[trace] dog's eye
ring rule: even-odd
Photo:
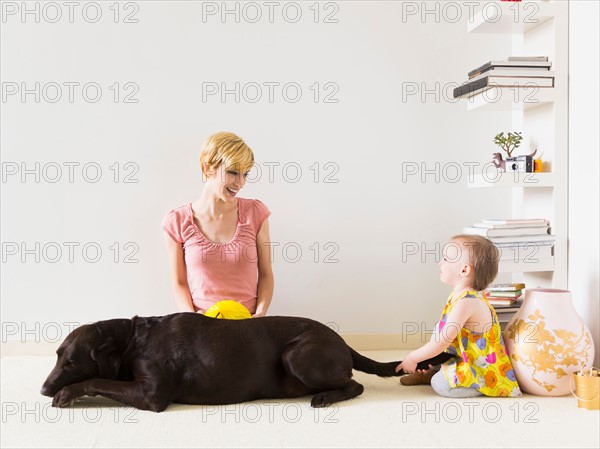
[[[74,366],[74,364],[73,360],[68,360],[65,362],[65,366],[68,367]]]

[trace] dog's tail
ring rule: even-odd
[[[374,374],[383,377],[401,376],[407,373],[403,371],[396,372],[395,369],[402,361],[386,362],[378,362],[368,358],[360,354],[348,346],[351,352],[353,363],[353,368],[357,370],[370,374]],[[430,365],[435,366],[440,365],[451,359],[455,358],[456,356],[446,352],[443,352],[431,358],[417,364],[417,369],[429,369]]]
[[[385,377],[399,376],[405,373],[401,372],[396,374],[395,370],[396,366],[402,361],[388,362],[378,362],[368,358],[360,354],[350,347],[349,347],[352,357],[354,369],[370,374],[374,374],[378,376]]]

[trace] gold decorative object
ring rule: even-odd
[[[591,370],[576,372],[574,376],[575,380],[575,393],[574,393],[578,400],[578,407],[593,410],[600,410],[600,370],[594,369],[589,369]]]
[[[594,345],[591,334],[574,308],[570,291],[554,289],[527,289],[523,303],[504,331],[503,337],[521,390],[527,393],[546,396],[563,396],[571,393],[572,374],[592,366],[594,354]]]

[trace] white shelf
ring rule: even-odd
[[[492,33],[515,34],[524,34],[554,17],[556,12],[554,4],[547,1],[525,1],[523,2],[487,2],[483,4],[483,8],[472,16],[469,21],[467,29],[469,33]]]
[[[505,282],[523,282],[529,286],[539,286],[568,289],[567,271],[568,151],[568,33],[569,1],[557,1],[488,2],[478,5],[482,8],[471,16],[466,30],[477,40],[477,33],[491,33],[504,34],[504,38],[511,43],[510,55],[547,55],[555,72],[555,84],[553,88],[533,87],[495,87],[463,100],[467,105],[468,111],[504,111],[506,116],[511,117],[512,128],[521,131],[530,140],[525,143],[523,153],[531,152],[535,148],[542,149],[543,165],[553,172],[535,173],[498,173],[491,162],[483,166],[482,172],[468,180],[468,188],[509,188],[512,217],[539,216],[549,219],[555,238],[553,256],[541,257],[535,263],[531,260],[500,260],[499,272],[507,274]],[[488,61],[503,58],[502,55],[490,55]]]
[[[503,188],[522,187],[527,188],[554,187],[555,183],[555,173],[535,173],[513,172],[503,172],[505,173],[496,172],[494,168],[490,168],[489,172],[479,173],[475,174],[468,184],[468,188]]]
[[[528,261],[524,261],[500,260],[499,267],[499,272],[502,273],[536,272],[553,271],[555,267],[555,257],[539,258],[536,262]]]
[[[524,88],[508,87],[494,87],[464,100],[467,104],[468,111],[474,110],[491,111],[526,111],[555,101],[555,88],[534,88],[533,86]]]

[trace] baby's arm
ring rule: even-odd
[[[440,330],[438,326],[435,332],[429,342],[418,349],[409,353],[402,362],[396,367],[396,371],[402,370],[408,373],[414,372],[418,363],[422,361],[433,357],[439,354],[448,348],[457,337],[464,324],[470,317],[472,313],[470,305],[467,301],[461,301],[455,305],[448,316],[444,326]]]

